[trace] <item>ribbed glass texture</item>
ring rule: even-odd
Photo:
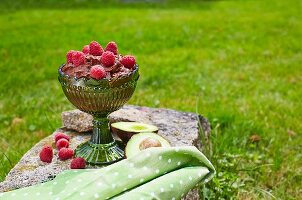
[[[106,79],[98,80],[82,78],[78,79],[66,75],[61,71],[64,65],[59,68],[59,82],[61,83],[63,91],[69,101],[80,110],[93,115],[94,119],[92,124],[94,125],[91,140],[78,146],[76,150],[76,155],[85,158],[87,163],[95,165],[99,165],[108,164],[122,159],[124,156],[123,148],[114,140],[108,126],[108,121],[107,117],[110,113],[119,109],[129,100],[134,92],[139,77],[138,66],[136,66],[133,72],[127,76],[123,76],[110,80]]]

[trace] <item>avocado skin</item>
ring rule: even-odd
[[[145,131],[140,131],[142,132],[134,131],[128,131],[122,130],[118,128],[113,127],[111,123],[110,127],[112,132],[115,134],[126,144],[130,139],[133,135],[143,132],[147,132]],[[154,131],[151,132],[155,133],[158,133],[158,129]],[[147,131],[150,132],[152,131]],[[146,125],[148,125],[147,123]]]

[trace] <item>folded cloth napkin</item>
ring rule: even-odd
[[[159,147],[146,149],[134,156],[111,165],[100,169],[66,170],[57,176],[54,180],[44,183],[4,193],[0,193],[0,199],[6,199],[21,200],[27,199],[36,200],[34,199],[52,200],[79,199],[83,200],[100,199],[129,200],[153,200],[160,199],[164,200],[173,199],[171,200],[181,199],[189,190],[193,188],[199,183],[204,183],[210,180],[215,174],[215,169],[208,159],[195,147],[189,146],[185,147],[173,147],[165,148]]]

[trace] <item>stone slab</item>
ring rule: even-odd
[[[61,172],[69,168],[70,160],[64,161],[60,161],[57,156],[57,151],[54,147],[54,157],[52,163],[46,164],[40,161],[39,157],[39,153],[44,144],[55,146],[52,136],[59,131],[67,134],[71,137],[70,147],[74,149],[78,145],[90,139],[90,134],[86,132],[92,130],[91,116],[78,110],[73,110],[71,111],[62,112],[62,117],[63,127],[57,130],[51,135],[42,140],[26,153],[6,177],[5,181],[0,184],[0,192],[7,191],[27,186],[33,185],[50,180]],[[147,123],[156,125],[159,129],[158,134],[164,137],[170,142],[172,146],[182,146],[193,145],[199,148],[201,148],[200,129],[207,139],[210,132],[210,126],[206,118],[193,113],[183,112],[168,109],[156,108],[142,107],[127,105],[119,110],[109,115],[110,123],[121,121],[134,121]],[[199,198],[198,190],[194,189],[184,199],[198,200]]]
[[[194,113],[185,112],[181,112],[169,109],[143,107],[127,105],[121,109],[110,114],[109,117],[111,123],[119,121],[133,121],[146,123],[156,125],[159,129],[159,134],[167,139],[174,146],[181,146],[192,145],[200,147],[199,126],[201,127],[206,139],[210,133],[210,126],[208,120],[202,116],[198,115]],[[62,113],[62,117],[63,127],[72,130],[79,132],[92,131],[92,116],[78,110],[73,110],[71,111],[67,111]]]

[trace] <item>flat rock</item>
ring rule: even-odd
[[[46,164],[40,161],[39,157],[39,153],[44,144],[52,145],[55,149],[55,145],[53,139],[53,135],[57,132],[63,132],[71,137],[70,147],[74,149],[78,145],[90,139],[90,134],[86,132],[92,131],[92,116],[77,110],[73,110],[71,111],[62,112],[62,117],[63,127],[58,129],[51,135],[42,140],[26,153],[6,177],[4,182],[0,183],[0,192],[7,191],[27,186],[33,185],[50,180],[61,172],[69,168],[70,160],[64,161],[60,161],[57,156],[57,150],[54,151],[54,157],[52,163]],[[172,146],[182,146],[193,145],[199,148],[201,147],[200,131],[207,139],[210,132],[210,126],[206,118],[193,113],[183,112],[168,109],[156,108],[142,107],[127,105],[117,111],[110,114],[109,117],[110,123],[121,121],[133,121],[142,122],[155,125],[159,128],[158,134],[164,137],[170,142]],[[194,189],[183,199],[199,200],[199,195],[198,190]]]
[[[200,148],[199,127],[199,122],[203,132],[207,139],[210,132],[210,126],[206,118],[203,117],[194,113],[182,112],[177,111],[168,109],[158,108],[141,107],[137,106],[127,105],[120,109],[110,114],[109,117],[111,123],[119,121],[130,121],[141,122],[156,125],[159,129],[159,134],[167,139],[174,146],[179,146],[194,145]],[[62,113],[62,117],[63,127],[69,130],[73,130],[77,132],[87,132],[92,130],[92,116],[88,114],[78,110],[70,110]]]

